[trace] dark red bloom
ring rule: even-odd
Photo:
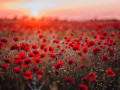
[[[96,76],[94,72],[91,72],[88,76],[91,80],[91,82],[96,82]]]
[[[67,77],[66,76],[65,81],[71,84],[75,83],[74,82],[74,81],[71,77]]]
[[[23,65],[21,66],[25,67],[29,66],[32,62],[32,60],[30,59],[26,59],[23,61]]]
[[[87,43],[88,47],[94,46],[95,45],[95,41],[90,41]]]
[[[21,70],[19,67],[14,67],[14,72],[18,74],[22,71]]]
[[[17,37],[13,37],[13,39],[15,42],[19,40],[19,38]]]
[[[45,53],[41,53],[40,56],[42,58],[46,57],[46,54]]]
[[[51,46],[49,46],[49,51],[52,52],[54,51],[54,48]]]
[[[32,68],[34,72],[35,72],[39,71],[39,68],[37,66],[33,66]]]
[[[39,47],[42,49],[44,49],[46,46],[46,44],[43,44]]]
[[[31,51],[33,52],[34,56],[37,56],[35,57],[40,56],[40,52],[36,50]]]
[[[4,38],[2,38],[1,41],[2,42],[6,44],[9,43],[8,39]]]
[[[59,69],[63,66],[63,62],[58,61],[58,63],[54,65],[54,67],[55,69]]]
[[[74,60],[73,59],[69,59],[68,62],[69,66],[70,65],[74,63]]]
[[[87,53],[88,52],[88,48],[86,47],[84,47],[83,50],[84,53]]]
[[[53,58],[56,58],[56,54],[52,53],[50,53],[49,56]]]
[[[93,51],[94,55],[96,55],[101,52],[101,49],[99,48],[94,48]]]
[[[6,64],[2,64],[1,67],[2,69],[6,70],[10,67]]]
[[[15,44],[11,46],[10,49],[10,50],[14,50],[17,49],[18,51],[19,47],[17,44]]]
[[[106,69],[107,77],[113,76],[113,78],[116,74],[110,69],[108,69],[107,71]]]
[[[32,79],[33,77],[33,75],[31,71],[26,71],[24,76],[22,76],[26,79]]]
[[[20,49],[26,51],[26,52],[30,51],[30,45],[25,43],[23,43],[20,45]]]
[[[11,63],[12,61],[8,58],[6,58],[3,60],[7,63]]]
[[[40,79],[42,77],[43,73],[40,69],[37,73],[37,75]]]
[[[25,59],[26,58],[26,54],[21,52],[20,52],[17,57],[21,59]]]
[[[33,53],[29,53],[28,56],[29,57],[34,57],[34,54]]]
[[[109,57],[105,54],[103,57],[102,61],[105,62],[107,62],[109,59]]]
[[[17,65],[21,65],[23,62],[23,60],[19,58],[15,58],[13,59],[14,61]]]
[[[43,38],[43,37],[42,33],[40,36],[39,34],[39,38]]]
[[[41,62],[40,58],[35,58],[34,60],[34,64],[36,64],[41,63]]]
[[[81,84],[80,86],[79,84],[79,90],[88,90],[88,87],[85,85]]]
[[[39,48],[35,45],[32,45],[33,50],[34,49],[35,49]]]

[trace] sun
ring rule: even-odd
[[[34,9],[30,11],[31,16],[38,17],[39,17],[40,13],[40,10],[34,10]]]

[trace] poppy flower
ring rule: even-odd
[[[20,52],[17,57],[21,59],[25,59],[26,58],[26,54],[21,52]]]
[[[105,54],[103,57],[102,61],[105,62],[107,62],[109,59],[109,57]]]
[[[82,84],[80,85],[79,86],[79,90],[88,90],[88,87],[86,85]]]
[[[63,62],[58,61],[57,64],[54,65],[55,70],[56,69],[60,69],[63,65]]]
[[[22,71],[21,70],[19,67],[14,67],[14,72],[18,74]]]
[[[34,49],[35,49],[39,48],[35,45],[32,45],[33,50]]]
[[[93,51],[94,55],[96,55],[101,52],[101,49],[99,48],[94,48]]]
[[[52,53],[50,53],[49,56],[53,58],[56,58],[57,57],[56,54]]]
[[[39,38],[43,38],[43,37],[42,33],[40,36],[39,34]]]
[[[22,65],[23,61],[21,58],[15,58],[13,59],[14,63],[16,63],[18,65]]]
[[[36,64],[41,63],[41,62],[40,58],[35,58],[34,60],[34,64]]]
[[[15,42],[19,40],[19,38],[17,37],[13,37],[13,39]]]
[[[3,60],[7,63],[11,63],[12,61],[8,58],[6,58]]]
[[[69,59],[68,62],[69,66],[70,65],[74,63],[74,60],[73,59]]]
[[[23,77],[26,79],[32,79],[33,77],[33,75],[31,71],[26,71]]]
[[[29,59],[25,59],[23,62],[23,65],[21,66],[25,67],[29,66],[32,62],[33,61]]]
[[[36,50],[34,50],[31,52],[35,55],[33,56],[37,56],[36,57],[40,55],[40,52]]]
[[[40,69],[37,73],[37,75],[40,79],[42,77],[43,73]]]
[[[40,56],[42,58],[46,57],[46,54],[45,53],[41,53]]]
[[[29,53],[28,56],[29,57],[34,57],[34,54],[33,53]]]
[[[51,46],[49,46],[49,51],[52,52],[54,51],[54,48]]]
[[[18,50],[19,48],[20,47],[16,44],[15,44],[11,46],[10,49],[11,50],[16,50],[14,49]]]
[[[84,47],[83,50],[84,53],[87,53],[88,52],[88,48],[86,47]]]
[[[87,44],[88,47],[91,47],[95,45],[95,41],[89,41]]]
[[[107,77],[113,76],[113,78],[116,74],[110,69],[109,69],[107,70],[106,71]]]
[[[30,45],[25,43],[23,43],[20,45],[20,49],[26,51],[26,52],[30,51]]]
[[[39,47],[42,49],[43,49],[48,45],[44,44],[43,44]]]
[[[34,72],[35,72],[39,71],[39,68],[37,66],[33,66],[32,68]]]
[[[2,64],[1,67],[2,69],[6,70],[10,67],[6,64]]]
[[[74,81],[71,77],[67,77],[66,76],[65,81],[71,84],[75,83],[74,82]]]
[[[2,42],[6,44],[9,43],[8,39],[4,38],[2,38],[1,41]]]

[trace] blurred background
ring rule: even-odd
[[[18,17],[27,16],[39,18],[42,17],[54,17],[62,19],[73,20],[82,20],[99,19],[120,19],[120,0],[0,0],[0,18],[12,18],[16,16]]]

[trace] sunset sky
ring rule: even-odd
[[[100,18],[115,18],[120,19],[120,0],[0,0],[0,17],[5,17],[3,16],[11,17],[15,15],[18,16],[27,15],[39,17],[42,16],[48,16],[64,18],[71,19],[83,19]]]

